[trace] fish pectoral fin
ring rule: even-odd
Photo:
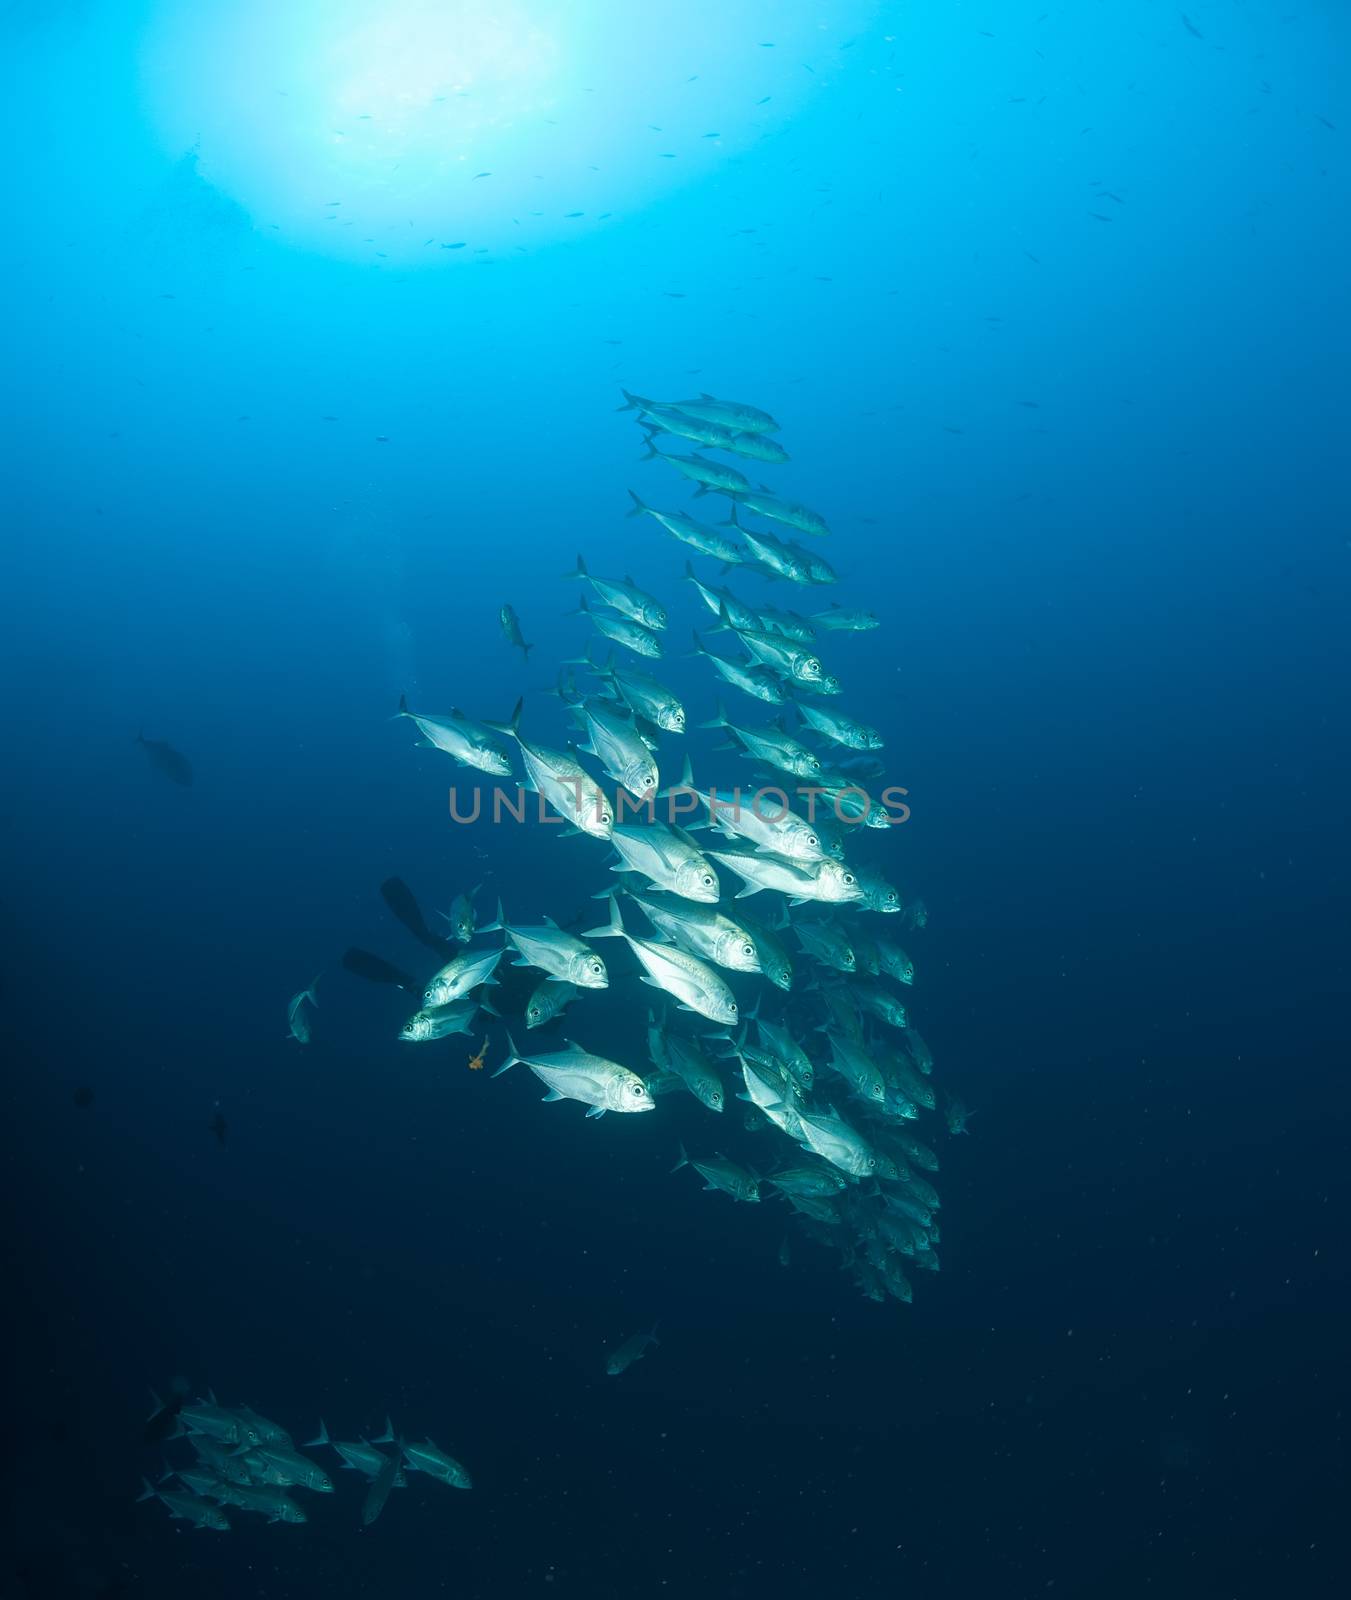
[[[587,1119],[597,1119],[604,1116],[608,1108],[592,1106],[586,1113]]]
[[[565,1097],[556,1090],[550,1089],[543,1098],[543,1102],[554,1102],[563,1100]]]

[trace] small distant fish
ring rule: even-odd
[[[192,786],[194,779],[193,769],[187,758],[165,741],[147,740],[142,732],[138,732],[136,741],[145,751],[152,765],[173,783],[185,787]]]
[[[1181,20],[1188,33],[1199,40],[1203,40],[1205,36],[1201,33],[1186,14],[1181,13]]]
[[[309,1044],[311,1037],[311,1021],[306,1009],[307,1005],[317,1007],[318,1003],[315,989],[318,980],[317,976],[310,986],[294,995],[288,1004],[288,1024],[291,1037],[301,1044]]]
[[[218,1144],[225,1145],[228,1126],[227,1122],[222,1113],[218,1110],[214,1115],[209,1125],[209,1130],[216,1137]]]
[[[634,1335],[613,1350],[607,1358],[606,1367],[607,1375],[615,1376],[621,1374],[643,1357],[650,1345],[660,1345],[656,1335],[657,1322],[650,1331]]]
[[[533,645],[525,643],[519,620],[512,606],[508,604],[502,606],[499,613],[499,620],[503,633],[509,644],[522,650],[524,658],[528,662],[529,653]]]

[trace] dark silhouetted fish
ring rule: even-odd
[[[228,1125],[226,1120],[221,1112],[217,1110],[208,1127],[221,1145],[225,1145]]]
[[[420,990],[414,979],[381,958],[358,948],[348,948],[342,958],[342,965],[352,973],[373,983],[388,984],[411,992]]]
[[[417,941],[446,959],[455,952],[454,942],[440,937],[429,928],[411,891],[403,880],[392,876],[381,884],[380,893],[392,913]]]
[[[187,758],[165,741],[148,740],[139,732],[136,741],[144,749],[153,766],[171,781],[181,786],[188,787],[193,785],[193,769]]]

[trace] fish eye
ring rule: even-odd
[[[711,1100],[714,1105],[721,1105],[723,1097],[720,1091],[713,1091],[711,1095]]]
[[[591,965],[590,971],[597,976],[604,972],[603,962],[596,960]]]
[[[711,874],[705,874],[702,879],[703,886],[712,888],[715,881]]]
[[[855,883],[855,878],[853,874],[847,872],[843,874],[843,881],[847,884],[851,885]]]
[[[631,1087],[631,1092],[635,1097],[643,1095],[645,1092],[644,1086],[640,1084],[636,1084]]]
[[[731,1001],[729,1008],[734,1015],[738,1012],[737,1002]]]
[[[752,957],[756,954],[754,945],[748,943],[742,946],[742,951],[744,957]]]

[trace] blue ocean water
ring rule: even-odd
[[[1348,551],[1346,11],[1328,3],[865,4],[209,4],[56,0],[0,7],[10,240],[4,259],[5,1038],[14,1348],[5,1595],[954,1595],[1228,1596],[1343,1593],[1346,1466]],[[601,923],[606,853],[550,826],[451,822],[447,790],[473,781],[392,713],[458,707],[559,745],[570,723],[550,689],[590,636],[569,573],[580,551],[595,574],[633,576],[672,612],[657,673],[699,720],[768,720],[685,651],[714,620],[683,580],[686,559],[757,604],[870,606],[881,628],[818,640],[847,712],[882,730],[887,779],[908,789],[909,820],[848,849],[928,906],[910,999],[943,1089],[973,1108],[967,1139],[925,1120],[941,1159],[942,1272],[917,1273],[913,1305],[863,1300],[831,1252],[787,1229],[782,1202],[739,1205],[672,1168],[680,1145],[752,1159],[769,1136],[663,1096],[652,1115],[589,1121],[526,1076],[467,1070],[485,1035],[400,1044],[410,998],[342,968],[354,946],[426,978],[437,963],[388,913],[379,885],[399,876],[429,914],[477,885],[480,917]],[[467,1495],[414,1475],[369,1529],[349,1473],[293,1528],[235,1514],[230,1535],[191,1530],[136,1494],[183,1446],[144,1441],[144,1418],[175,1378],[311,1436],[429,1435],[473,1469]],[[715,523],[728,507],[649,459],[622,392],[731,397],[773,412],[792,462],[748,472],[826,514],[839,585],[798,594],[700,558],[630,510],[629,493]],[[646,1071],[647,991],[610,946],[616,981],[554,1028]],[[730,783],[754,769],[699,729],[661,739],[662,773]],[[657,1320],[661,1343],[618,1379],[606,1352]],[[524,994],[514,974],[485,1033],[496,1066]],[[288,1037],[287,1000],[319,974],[311,1042]],[[191,762],[187,787],[146,759],[141,733]],[[503,604],[520,615],[529,661],[500,632]]]

